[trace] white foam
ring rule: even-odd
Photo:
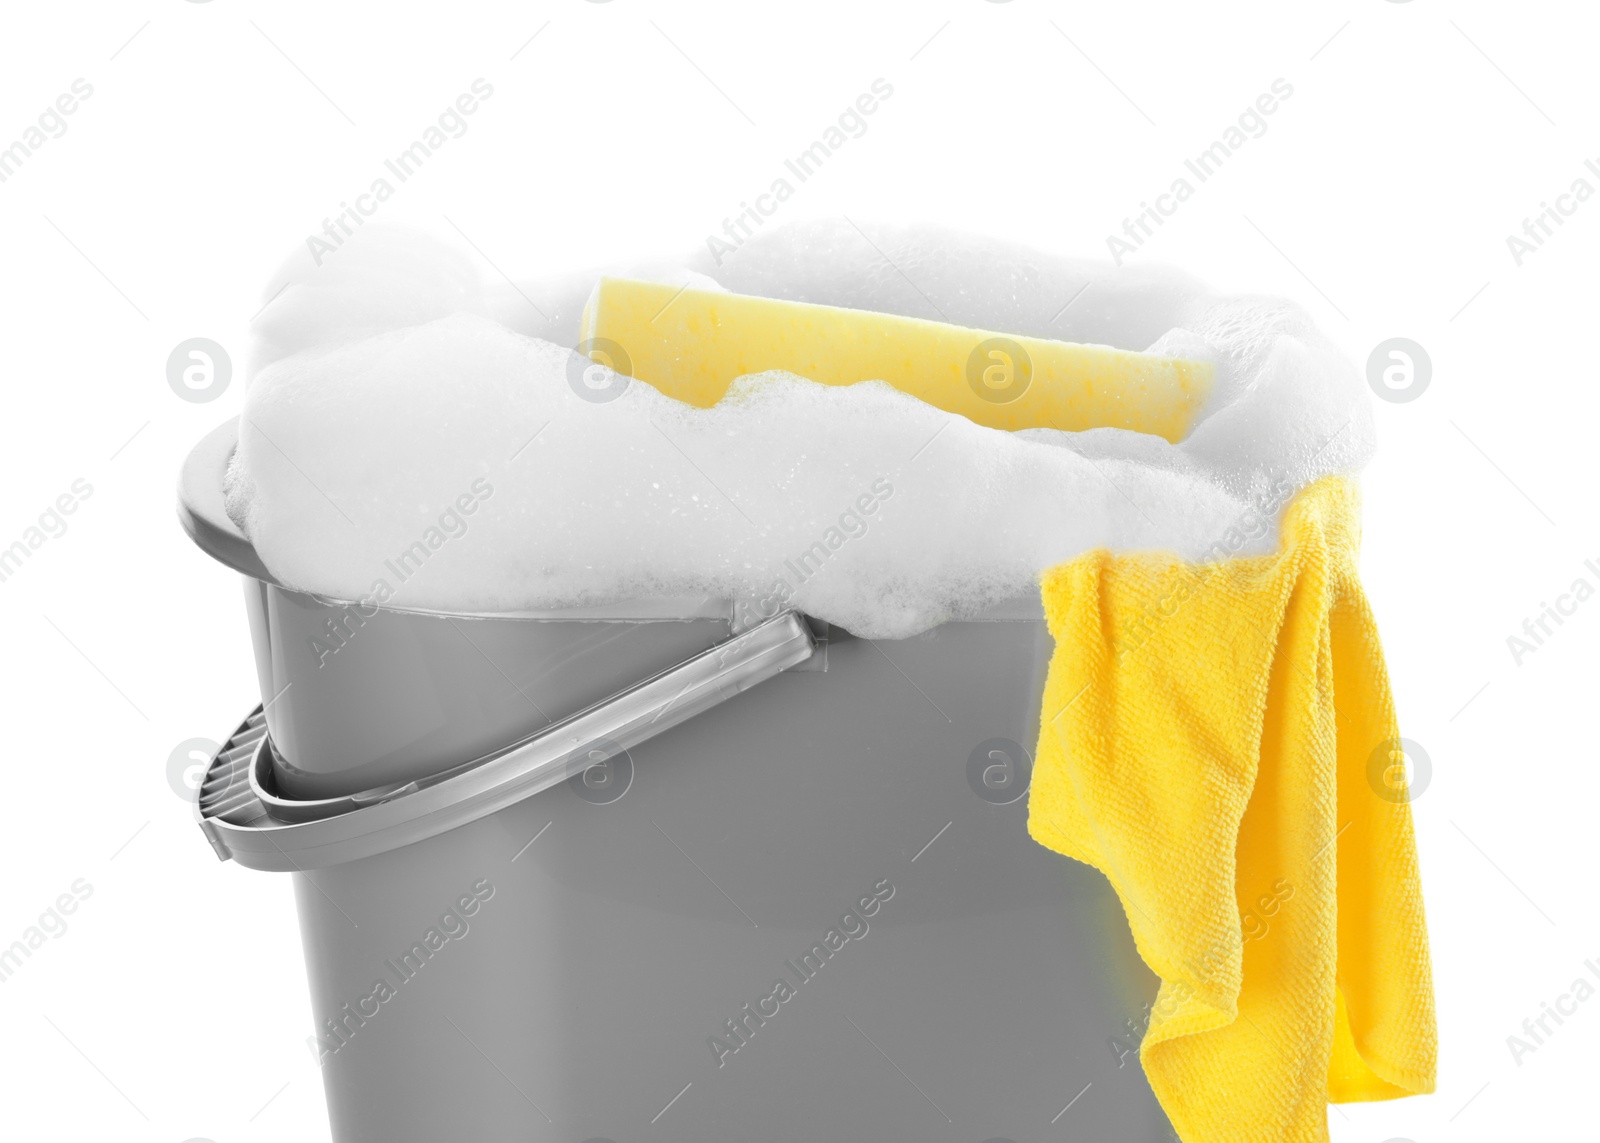
[[[1270,550],[1283,488],[1361,466],[1372,448],[1370,410],[1357,374],[1296,307],[1273,299],[1220,299],[1176,274],[1126,275],[950,235],[877,233],[872,244],[825,223],[762,236],[715,271],[724,286],[747,292],[939,317],[989,328],[1206,356],[1218,363],[1218,387],[1195,431],[1180,445],[1122,430],[998,432],[930,407],[879,382],[832,388],[780,373],[742,379],[715,409],[696,410],[635,382],[609,403],[583,399],[573,387],[571,344],[582,294],[596,275],[475,291],[456,256],[407,237],[398,256],[386,239],[340,249],[340,276],[301,266],[258,322],[267,350],[247,395],[228,504],[271,572],[286,584],[325,595],[423,609],[495,613],[589,605],[644,596],[703,594],[745,600],[747,614],[770,612],[784,600],[866,637],[901,637],[1033,591],[1038,572],[1092,548],[1173,550],[1187,557]]]

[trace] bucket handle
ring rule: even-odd
[[[343,863],[416,842],[471,822],[558,784],[808,659],[816,646],[805,619],[788,610],[712,648],[503,749],[425,779],[336,798],[302,801],[280,797],[273,786],[269,745],[257,710],[221,749],[209,765],[196,797],[196,817],[219,856],[252,868],[280,871],[313,869]]]

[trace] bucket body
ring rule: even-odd
[[[336,1143],[630,1143],[912,1143],[1102,1139],[1165,1143],[1174,1136],[1140,1069],[1136,1051],[1158,983],[1137,958],[1117,897],[1098,872],[1045,850],[1026,834],[1026,796],[1050,640],[1036,599],[904,640],[870,642],[812,623],[822,645],[803,661],[551,787],[407,843],[344,861],[283,856],[292,836],[330,839],[345,823],[388,821],[436,775],[481,759],[712,647],[739,642],[727,601],[650,601],[584,612],[496,617],[437,616],[330,602],[281,587],[226,511],[221,490],[237,434],[229,421],[198,442],[179,476],[179,520],[200,548],[243,575],[263,702],[213,761],[196,799],[196,817],[220,856],[293,872],[313,1009],[314,1036]],[[275,824],[256,796],[257,775],[286,799],[347,799],[364,807],[328,823]]]
[[[668,668],[729,637],[731,620],[711,604],[676,608],[690,617],[652,618],[642,613],[619,620],[447,616],[331,602],[246,576],[244,590],[278,788],[289,798],[320,799],[423,778],[485,755],[603,699],[624,684]]]
[[[1035,605],[1006,618],[948,624],[909,640],[870,642],[832,631],[824,663],[786,672],[560,785],[441,835],[360,860],[294,875],[319,1055],[336,1143],[399,1143],[448,1139],[719,1143],[1103,1138],[1138,1143],[1172,1138],[1135,1051],[1157,982],[1139,962],[1115,895],[1098,872],[1046,851],[1026,834],[1026,794],[1050,640]],[[700,637],[690,625],[648,634],[605,622],[589,635],[601,647],[631,638],[669,658]],[[316,676],[277,700],[298,717]]]

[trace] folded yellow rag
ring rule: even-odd
[[[1103,870],[1121,898],[1140,954],[1162,981],[1140,1049],[1148,1080],[1184,1143],[1326,1141],[1326,1103],[1385,1099],[1434,1090],[1436,1036],[1432,984],[1412,824],[1393,705],[1376,627],[1357,575],[1359,495],[1346,478],[1326,478],[1304,489],[1284,510],[1278,553],[1192,565],[1169,555],[1089,553],[1044,575],[1041,589],[1055,648],[1047,679],[1030,809],[1030,832],[1042,845]]]

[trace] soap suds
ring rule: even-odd
[[[340,269],[287,266],[257,324],[256,363],[228,481],[228,508],[280,582],[327,597],[463,613],[515,613],[648,597],[705,595],[742,601],[742,615],[766,614],[786,602],[866,637],[902,637],[1034,591],[1038,573],[1091,548],[1172,550],[1191,559],[1271,550],[1283,489],[1362,466],[1373,447],[1370,411],[1358,374],[1297,307],[1277,299],[1218,298],[1184,277],[1055,259],[969,238],[924,231],[875,233],[873,244],[828,223],[786,228],[747,244],[718,279],[736,291],[931,317],[1029,335],[1094,341],[1214,360],[1217,386],[1194,432],[1179,444],[1123,430],[999,432],[931,407],[880,382],[833,388],[777,372],[741,379],[714,409],[692,409],[637,381],[608,403],[580,397],[571,349],[583,294],[599,272],[501,290],[478,286],[470,262],[413,234],[380,234],[340,250]],[[620,268],[621,272],[704,285],[705,266]],[[911,288],[878,249],[917,279]]]

